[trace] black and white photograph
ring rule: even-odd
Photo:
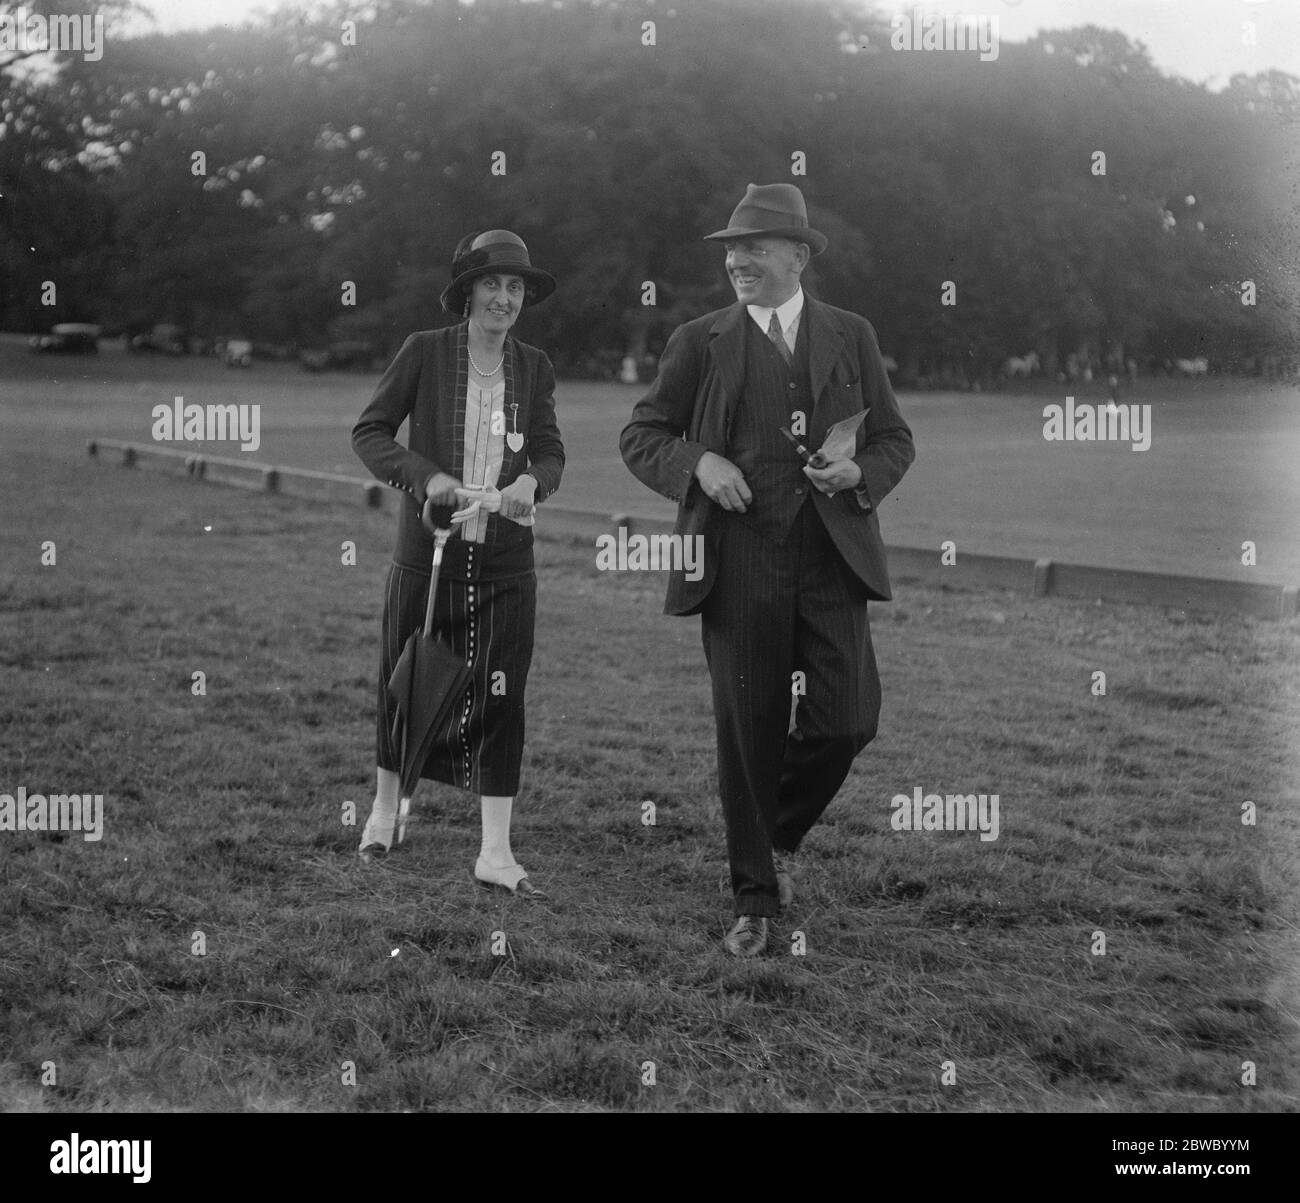
[[[1125,1176],[1261,1178],[1300,1087],[1300,5],[1269,0],[0,0],[0,1110],[30,1127],[22,1160],[37,1185],[77,1174],[171,1189],[196,1120],[233,1115],[258,1142],[291,1117],[445,1114],[851,1114],[912,1159],[936,1147],[914,1116],[977,1116],[1007,1138],[998,1172],[1028,1172],[1011,1150],[1041,1124],[1070,1144],[1023,1154],[1100,1186]],[[294,1119],[295,1140],[338,1140],[342,1173],[374,1174],[421,1129],[314,1129]],[[326,1145],[306,1172],[337,1183]]]

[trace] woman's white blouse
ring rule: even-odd
[[[476,375],[472,371],[467,384],[464,435],[464,485],[471,488],[496,487],[503,463],[507,425],[505,413],[505,381],[501,378],[496,384],[486,388],[476,382]],[[483,544],[486,538],[488,514],[480,510],[462,524],[462,539]]]

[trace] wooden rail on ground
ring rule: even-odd
[[[1053,596],[1156,605],[1182,610],[1247,614],[1264,619],[1283,620],[1297,616],[1297,587],[1060,563],[1050,559],[1031,559],[958,552],[955,564],[943,565],[939,549],[892,546],[887,548],[892,575],[898,582],[912,576],[960,587],[1007,589],[1034,596]],[[379,482],[349,475],[267,464],[108,439],[93,439],[86,446],[91,457],[108,450],[120,453],[122,466],[136,466],[155,458],[164,466],[181,467],[194,479],[289,495],[351,491],[372,508],[384,508],[386,489]],[[626,527],[629,535],[670,535],[673,524],[667,520],[562,507],[546,503],[543,537],[591,545],[601,534],[614,534]]]

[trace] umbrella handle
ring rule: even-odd
[[[421,521],[425,528],[432,534],[436,535],[439,530],[444,530],[449,534],[454,533],[454,525],[450,520],[460,503],[436,505],[431,498],[426,498],[421,513]]]

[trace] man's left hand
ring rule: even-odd
[[[862,475],[860,467],[851,458],[832,461],[822,469],[805,466],[803,472],[820,492],[828,496],[847,489],[854,489],[861,483]]]

